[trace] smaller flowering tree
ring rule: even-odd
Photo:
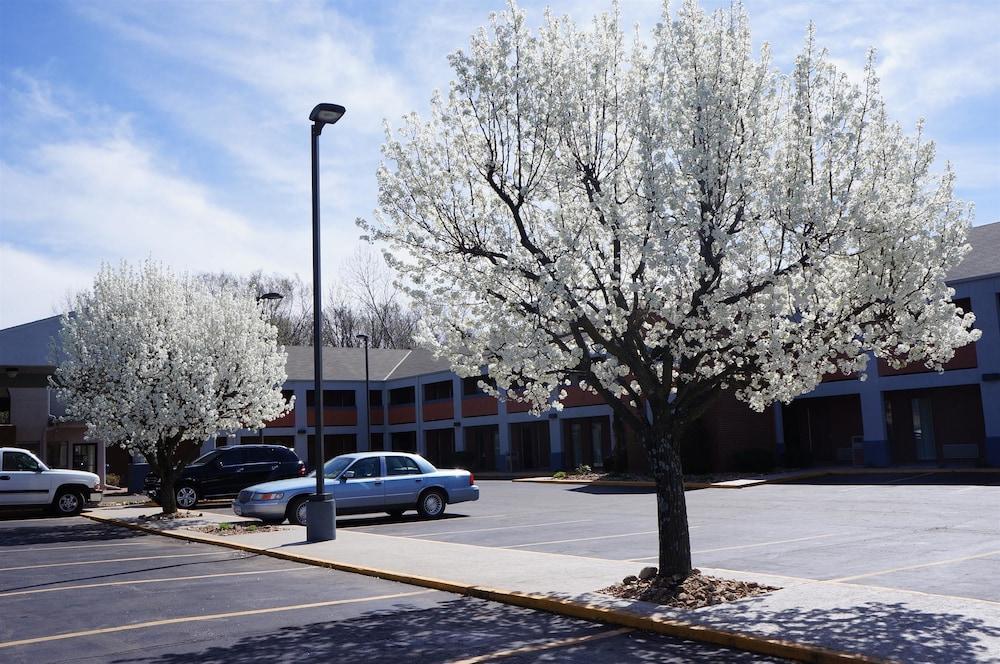
[[[62,358],[53,380],[59,398],[65,402],[67,417],[87,424],[87,437],[103,440],[144,456],[161,480],[161,503],[165,514],[176,511],[174,484],[186,463],[181,453],[184,442],[199,443],[220,431],[259,427],[288,411],[293,405],[282,398],[281,387],[285,380],[286,352],[276,343],[277,329],[265,320],[254,297],[248,292],[211,293],[198,279],[176,275],[161,265],[148,261],[137,270],[124,263],[116,269],[105,265],[96,277],[92,288],[74,297],[73,312],[63,317],[61,333]]]

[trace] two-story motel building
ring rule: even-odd
[[[976,314],[981,341],[960,350],[941,374],[917,365],[894,370],[883,362],[870,361],[866,381],[856,376],[831,376],[812,393],[758,415],[724,394],[702,420],[699,436],[706,467],[730,470],[740,465],[741,452],[763,449],[788,465],[920,465],[1000,466],[1000,222],[971,228],[972,253],[949,275],[955,301]],[[644,467],[643,453],[600,398],[571,387],[563,409],[532,416],[524,403],[484,395],[476,378],[461,379],[425,350],[369,350],[369,392],[366,399],[364,350],[331,348],[324,350],[324,458],[353,450],[382,449],[417,451],[439,466],[461,465],[480,472],[549,472],[583,463],[599,468],[614,450],[624,446],[631,469]],[[0,444],[31,448],[52,466],[85,468],[103,474],[105,467],[125,478],[130,459],[124,451],[84,439],[82,424],[60,421],[62,410],[45,382],[54,369],[50,345],[58,337],[59,317],[52,317],[0,331]],[[201,452],[223,445],[258,442],[287,445],[312,466],[314,428],[312,348],[289,347],[285,395],[295,395],[295,408],[260,431],[225,432],[203,443]]]

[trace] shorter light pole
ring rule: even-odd
[[[255,300],[258,304],[263,301],[272,302],[274,307],[276,307],[278,302],[283,299],[283,295],[276,292],[269,292],[256,296]],[[258,429],[258,440],[259,444],[263,444],[263,426]],[[272,308],[271,314],[273,318],[274,311]]]
[[[363,341],[364,345],[365,369],[365,385],[366,415],[366,435],[367,451],[371,451],[371,433],[370,429],[371,419],[370,412],[371,406],[371,402],[369,384],[369,359],[368,355],[369,345],[369,337],[365,334],[358,334],[356,338]]]

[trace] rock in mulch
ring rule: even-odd
[[[288,529],[280,526],[272,525],[265,525],[257,523],[247,522],[239,522],[235,523],[225,523],[206,525],[190,529],[200,532],[216,535],[220,535],[224,536],[279,531]]]
[[[622,582],[599,591],[619,598],[640,600],[683,609],[695,609],[754,596],[760,595],[779,589],[757,583],[724,579],[701,574],[700,570],[695,569],[685,578],[678,576],[663,578],[655,576],[655,568],[644,568],[638,576],[627,576]],[[641,578],[648,569],[654,569],[653,576],[646,579]]]
[[[203,516],[203,513],[183,510],[177,510],[176,512],[168,514],[164,513],[159,513],[151,515],[141,515],[138,517],[138,521],[161,521],[188,518],[199,517]]]

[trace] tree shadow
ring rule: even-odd
[[[59,524],[59,527],[31,526],[14,527],[0,529],[0,549],[26,545],[83,543],[127,539],[143,536],[143,533],[120,527],[82,520],[71,525]]]
[[[862,653],[901,662],[946,662],[953,664],[994,661],[1000,652],[1000,625],[958,613],[923,611],[903,603],[870,601],[861,604],[832,608],[807,609],[796,607],[776,610],[772,608],[754,606],[753,600],[714,607],[710,610],[697,612],[698,622],[726,629],[736,629],[802,643],[811,643],[842,651]]]
[[[401,605],[385,610],[371,611],[350,619],[282,627],[220,643],[217,635],[209,642],[189,643],[175,648],[175,652],[150,654],[144,657],[131,652],[127,659],[111,660],[116,663],[141,662],[148,664],[243,664],[300,662],[305,660],[327,662],[446,662],[484,655],[504,650],[604,632],[614,628],[562,616],[468,598],[447,600],[430,608]],[[635,633],[569,648],[528,653],[508,661],[560,661],[567,656],[576,661],[713,662],[745,662],[780,661],[706,645],[647,634]],[[604,650],[605,656],[593,657],[592,649]]]
[[[655,494],[655,487],[623,486],[587,485],[581,485],[567,490],[569,491],[579,493],[598,495],[644,494]]]
[[[1000,486],[1000,473],[988,472],[935,472],[935,468],[928,468],[924,471],[916,470],[901,472],[892,471],[867,473],[849,473],[839,474],[835,472],[825,475],[798,479],[778,480],[773,483],[789,485],[847,486],[854,485],[889,486]]]

